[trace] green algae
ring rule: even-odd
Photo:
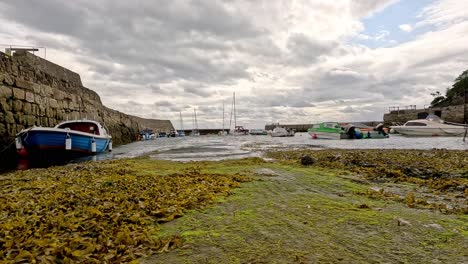
[[[437,212],[412,208],[400,201],[380,199],[364,196],[356,192],[368,190],[369,186],[341,176],[349,174],[344,171],[319,168],[306,168],[293,164],[264,163],[262,167],[274,171],[275,175],[262,176],[253,174],[257,181],[245,183],[221,204],[208,208],[202,213],[194,211],[180,219],[163,225],[161,231],[167,234],[179,234],[180,230],[193,230],[219,234],[221,236],[192,236],[185,246],[167,253],[143,259],[142,263],[332,263],[424,263],[438,261],[445,263],[458,263],[466,260],[466,233],[467,223],[464,215],[445,215]],[[258,171],[258,166],[251,165],[252,172]],[[361,208],[364,203],[367,207]]]

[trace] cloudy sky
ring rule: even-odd
[[[193,109],[197,110],[199,128],[221,127],[223,100],[226,108],[226,124],[230,117],[232,93],[236,92],[237,123],[249,128],[260,127],[269,122],[292,123],[307,123],[321,121],[352,121],[381,120],[389,106],[415,105],[422,107],[431,101],[430,92],[444,91],[462,71],[468,68],[468,1],[462,0],[213,0],[130,1],[96,0],[65,1],[61,0],[9,1],[0,0],[0,44],[47,46],[47,59],[80,73],[85,86],[97,92],[106,106],[131,114],[149,118],[170,119],[179,128],[179,110],[183,115],[185,128],[190,128]]]

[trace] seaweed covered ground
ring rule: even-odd
[[[467,155],[464,151],[334,150],[296,150],[292,151],[274,151],[266,154],[268,162],[259,158],[187,163],[154,160],[147,157],[91,163],[16,172],[0,176],[0,260],[9,263],[48,263],[114,263],[127,262],[156,263],[468,263],[467,166]]]
[[[35,169],[0,175],[0,262],[25,263],[70,263],[74,262],[91,263],[114,263],[127,262],[180,244],[181,240],[176,235],[156,239],[160,224],[182,216],[188,210],[203,207],[220,197],[227,195],[242,182],[249,181],[249,177],[235,173],[216,173],[203,170],[196,164],[185,164],[150,160],[146,158],[81,164],[43,169]]]

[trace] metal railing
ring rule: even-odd
[[[5,52],[7,55],[11,55],[11,51],[25,50],[30,51],[34,54],[35,51],[39,51],[39,49],[43,49],[44,51],[44,59],[46,59],[47,51],[46,47],[40,46],[31,46],[23,45],[5,44],[0,44],[0,47],[5,47]]]
[[[393,106],[389,107],[389,112],[395,111],[406,110],[415,110],[417,109],[416,105],[407,105],[405,106]]]

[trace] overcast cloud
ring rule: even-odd
[[[47,59],[80,73],[85,86],[96,91],[106,106],[131,114],[147,118],[171,119],[176,128],[179,124],[179,111],[184,115],[186,127],[190,127],[193,109],[197,109],[199,127],[206,128],[221,127],[223,100],[225,104],[227,124],[231,107],[232,93],[236,92],[237,123],[250,128],[261,127],[270,122],[291,123],[304,123],[329,120],[346,121],[381,120],[389,106],[415,104],[421,107],[431,102],[430,92],[444,91],[462,71],[468,68],[468,2],[458,0],[430,0],[410,18],[391,13],[392,23],[385,19],[378,19],[394,5],[406,5],[410,1],[384,0],[293,1],[287,0],[217,0],[132,1],[90,0],[72,1],[46,0],[36,1],[16,0],[12,1],[0,1],[0,39],[2,44],[47,46]],[[409,34],[403,39],[397,34]]]

